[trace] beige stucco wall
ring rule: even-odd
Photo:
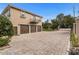
[[[79,20],[76,20],[76,23],[73,24],[73,32],[77,34],[76,35],[78,36],[79,39]]]
[[[76,29],[75,28],[75,24],[77,23],[73,23],[73,33],[75,33]]]
[[[79,38],[79,22],[77,22],[76,25],[76,33]]]
[[[10,8],[10,11],[11,15],[10,19],[13,24],[13,26],[18,26],[18,24],[24,24],[28,25],[32,19],[33,17],[33,15],[26,13],[16,9]],[[21,13],[24,13],[26,17],[27,18],[22,18],[20,17]],[[36,24],[38,25],[42,25],[42,21],[38,23]],[[36,18],[41,20],[41,18],[39,17]]]

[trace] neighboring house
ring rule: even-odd
[[[79,39],[79,17],[75,18],[75,23],[73,25],[73,31],[78,37]]]
[[[23,10],[13,6],[9,5],[3,10],[2,15],[7,16],[12,23],[14,28],[14,33],[20,35],[18,34],[30,33],[34,32],[38,32],[42,31],[42,16],[37,15],[33,13]]]

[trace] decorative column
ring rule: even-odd
[[[36,32],[38,32],[38,27],[37,29],[38,26],[36,24]]]
[[[29,25],[29,33],[31,33],[31,25]]]
[[[18,25],[17,28],[17,34],[20,35],[20,25]]]

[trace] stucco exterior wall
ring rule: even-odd
[[[76,20],[76,23],[73,24],[73,31],[78,37],[79,39],[79,20]]]
[[[11,15],[10,19],[12,22],[14,26],[18,26],[18,24],[26,24],[27,25],[31,23],[29,22],[33,19],[33,15],[26,13],[16,9],[10,8]],[[26,17],[27,18],[22,18],[20,17],[22,12],[23,13],[24,13]],[[38,23],[36,24],[38,25],[42,25],[42,21]],[[42,19],[38,17],[37,20],[40,19],[40,20]]]
[[[76,31],[76,23],[73,23],[73,33],[77,32]]]
[[[76,33],[79,38],[79,22],[77,22],[76,25]]]

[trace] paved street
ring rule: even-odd
[[[8,54],[14,55],[15,53],[15,55],[19,54],[20,56],[20,54],[25,55],[30,55],[28,54],[33,55],[40,55],[38,54],[43,55],[45,54],[46,55],[50,54],[48,55],[63,55],[68,54],[67,50],[68,52],[70,45],[70,40],[69,42],[70,38],[70,35],[69,30],[60,30],[58,31],[53,31],[47,32],[43,31],[45,32],[40,32],[27,34],[23,34],[19,36],[13,36],[11,40],[13,41],[10,42],[10,46],[12,47],[2,50],[0,50],[0,54],[6,54],[10,55]]]

